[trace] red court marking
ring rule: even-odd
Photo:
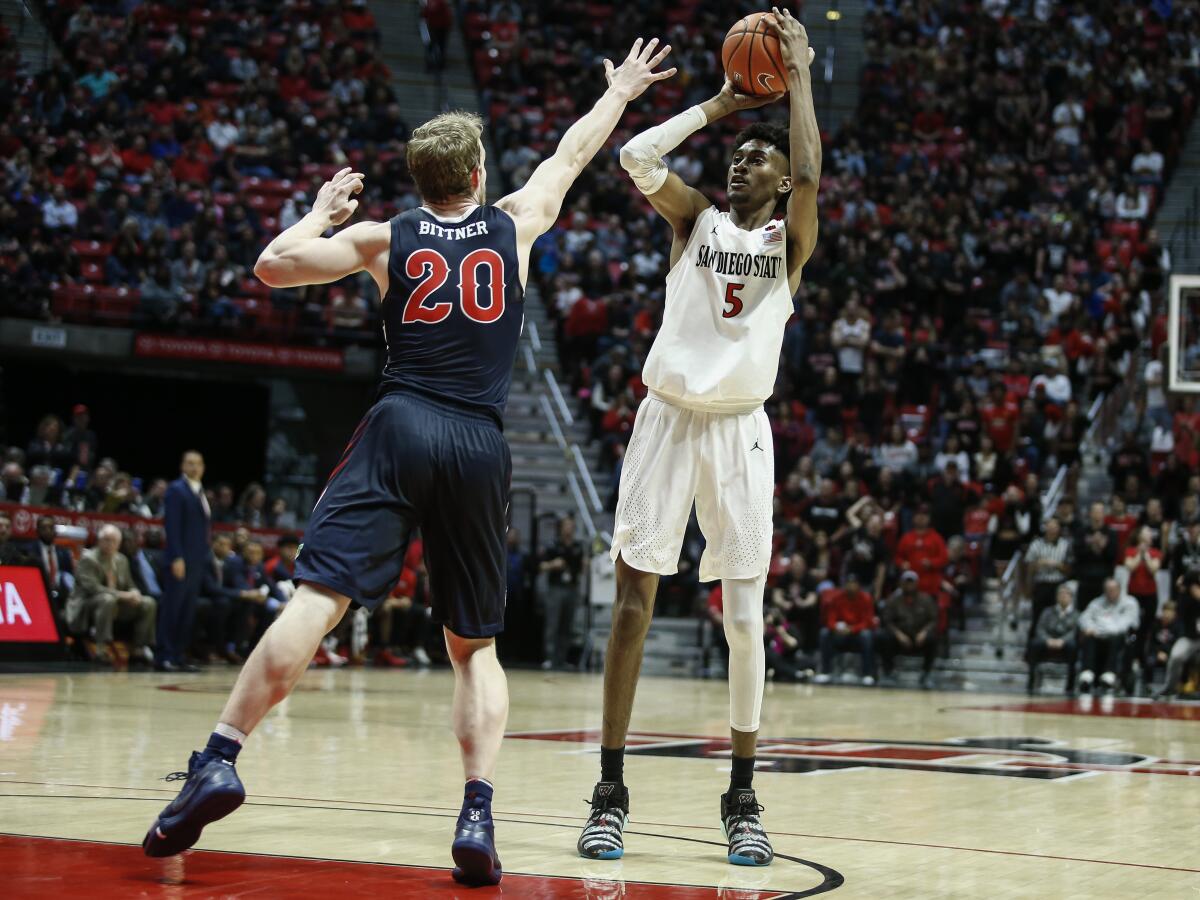
[[[535,900],[552,900],[618,897],[640,900],[715,900],[721,895],[717,888],[569,878],[505,873],[501,886],[470,889],[454,884],[447,869],[197,850],[166,859],[147,859],[138,846],[0,834],[0,864],[6,900],[55,896],[84,896],[94,898],[162,897],[166,898],[235,897],[306,898],[325,896],[371,896],[437,898],[480,898],[513,896]],[[764,900],[784,896],[784,891],[737,890],[738,900]]]
[[[1200,721],[1200,704],[1186,704],[1121,700],[1083,698],[1071,699],[1067,698],[1058,700],[1020,702],[981,706],[955,707],[959,709],[981,711],[995,711],[1119,718],[1169,719],[1191,721]]]

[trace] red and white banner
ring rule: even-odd
[[[130,528],[142,540],[146,531],[153,528],[163,528],[163,520],[159,518],[148,519],[131,515],[73,511],[57,508],[24,506],[0,501],[0,510],[10,517],[12,525],[12,539],[19,541],[33,540],[37,538],[36,523],[40,516],[51,516],[57,525],[82,528],[88,532],[87,544],[91,543],[102,526],[111,522],[121,528]],[[285,534],[293,534],[297,532],[279,529],[249,529],[253,539],[261,543],[270,552],[277,544],[279,538]],[[227,524],[214,524],[213,531],[234,532],[238,526]]]
[[[344,355],[340,349],[283,346],[212,339],[167,336],[155,334],[137,334],[135,341],[135,355],[141,357],[162,358],[310,369],[338,372],[344,369]]]
[[[0,566],[0,642],[39,643],[58,643],[59,637],[40,568],[26,566]]]

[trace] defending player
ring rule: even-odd
[[[674,574],[693,500],[707,544],[700,570],[701,581],[721,579],[729,663],[732,779],[720,805],[731,864],[767,866],[774,858],[751,783],[764,682],[763,595],[771,548],[774,479],[771,429],[762,404],[773,391],[785,324],[793,312],[792,298],[816,240],[821,150],[808,69],[812,56],[803,27],[789,13],[774,10],[774,27],[780,38],[790,96],[790,129],[760,122],[738,135],[728,174],[729,213],[720,211],[668,169],[661,159],[700,127],[734,111],[773,101],[735,94],[728,82],[717,96],[632,139],[621,151],[622,164],[656,210],[670,223],[674,233],[663,323],[642,372],[650,394],[639,409],[622,471],[612,550],[616,562],[617,594],[606,657],[600,781],[592,794],[592,812],[577,844],[581,856],[612,860],[623,855],[623,831],[628,815],[628,791],[623,782],[624,745],[659,576]],[[772,220],[778,206],[786,200],[786,221]]]
[[[250,655],[205,750],[192,754],[182,790],[151,827],[142,844],[148,856],[173,855],[195,844],[204,826],[236,810],[246,796],[233,766],[245,739],[273,706],[285,698],[305,670],[323,636],[340,621],[352,601],[372,609],[385,599],[399,576],[411,531],[422,528],[434,602],[433,617],[442,623],[455,675],[453,722],[468,782],[452,848],[456,879],[467,884],[498,884],[502,870],[495,850],[491,807],[493,775],[508,711],[507,686],[493,646],[504,619],[506,510],[512,465],[500,424],[522,325],[524,292],[531,244],[556,221],[565,193],[613,130],[628,103],[676,69],[654,72],[671,48],[638,40],[619,68],[604,60],[609,88],[593,108],[565,133],[554,155],[542,163],[522,189],[488,206],[480,119],[460,112],[439,116],[415,130],[407,152],[408,165],[425,205],[383,223],[358,223],[326,239],[322,235],[354,214],[363,176],[345,168],[320,190],[311,213],[271,242],[256,264],[256,275],[273,288],[328,283],[365,269],[379,285],[388,357],[378,397],[356,430],[316,505],[296,564],[299,589]]]

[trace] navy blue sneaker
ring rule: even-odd
[[[167,776],[166,781],[186,780],[179,794],[160,814],[144,838],[143,849],[146,855],[152,857],[165,857],[177,854],[193,846],[198,840],[205,826],[228,815],[241,805],[245,798],[245,790],[237,774],[233,763],[219,756],[206,758],[198,751],[191,754],[187,773],[179,772]]]
[[[502,867],[495,848],[494,837],[494,826],[489,805],[480,799],[464,807],[457,821],[455,836],[452,846],[452,856],[456,866],[451,875],[457,883],[469,886],[499,885],[502,875]]]

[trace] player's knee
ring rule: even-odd
[[[727,642],[732,646],[736,643],[741,644],[750,644],[761,640],[762,632],[762,616],[749,610],[726,611],[723,619]]]
[[[646,629],[652,616],[653,600],[652,596],[648,599],[641,595],[632,592],[619,594],[614,604],[612,616],[612,628],[614,632],[619,632],[624,634],[641,632]]]
[[[494,651],[495,642],[494,638],[488,638],[480,639],[463,637],[446,628],[444,629],[447,652],[452,664],[457,667],[468,664],[477,653]]]

